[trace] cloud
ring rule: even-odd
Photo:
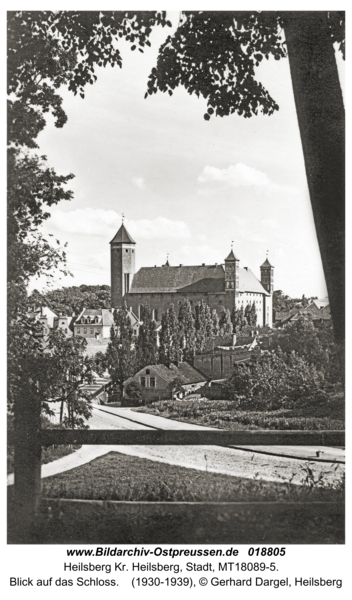
[[[253,188],[258,192],[264,192],[269,193],[276,191],[287,192],[291,192],[295,189],[290,186],[275,184],[265,173],[241,163],[235,165],[231,165],[227,168],[221,169],[207,165],[198,177],[198,182],[203,184],[210,183],[218,183],[237,188],[242,187],[249,188]]]
[[[146,187],[145,181],[143,177],[133,177],[132,180],[132,182],[135,186],[141,190],[145,189]]]
[[[121,225],[121,215],[113,210],[97,209],[88,207],[84,209],[78,209],[71,211],[64,211],[60,209],[53,208],[51,218],[45,223],[45,231],[55,230],[71,234],[77,234],[89,236],[100,236],[106,238],[112,239]],[[158,217],[154,219],[125,220],[125,224],[131,236],[136,239],[153,239],[168,238],[185,239],[190,237],[190,232],[187,225],[182,221],[176,221],[163,217]]]

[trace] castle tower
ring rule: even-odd
[[[225,292],[228,294],[233,296],[233,306],[235,302],[235,297],[238,293],[239,287],[239,259],[234,255],[232,247],[230,253],[225,260]]]
[[[261,273],[261,283],[265,290],[269,292],[272,296],[273,292],[274,282],[274,268],[270,263],[268,259],[268,257],[267,256],[265,262],[261,265],[260,269]]]
[[[133,277],[135,273],[135,243],[126,229],[122,220],[122,225],[113,239],[110,243],[111,247],[111,307],[116,308],[123,305],[123,296],[128,293],[131,286]]]

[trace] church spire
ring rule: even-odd
[[[169,261],[169,253],[167,253],[167,257],[165,265],[162,266],[168,267],[170,266]]]

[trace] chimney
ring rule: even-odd
[[[248,271],[248,267],[244,267],[245,270]]]
[[[203,268],[205,265],[205,263],[202,263]]]
[[[181,267],[184,265],[182,264],[178,265]]]

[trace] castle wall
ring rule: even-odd
[[[128,308],[132,307],[133,312],[139,317],[140,313],[139,307],[148,304],[149,308],[157,311],[156,320],[160,321],[163,313],[173,304],[177,312],[179,303],[188,298],[193,305],[203,300],[210,306],[211,310],[216,309],[219,315],[226,307],[232,310],[234,303],[234,296],[223,293],[215,294],[190,293],[186,294],[178,293],[144,293],[142,294],[126,294],[124,298]]]
[[[237,351],[233,353],[229,350],[222,352],[217,352],[213,354],[201,355],[195,355],[194,360],[194,367],[210,379],[221,379],[229,377],[233,371],[234,365],[238,362],[250,357],[250,351],[246,350],[242,352]]]

